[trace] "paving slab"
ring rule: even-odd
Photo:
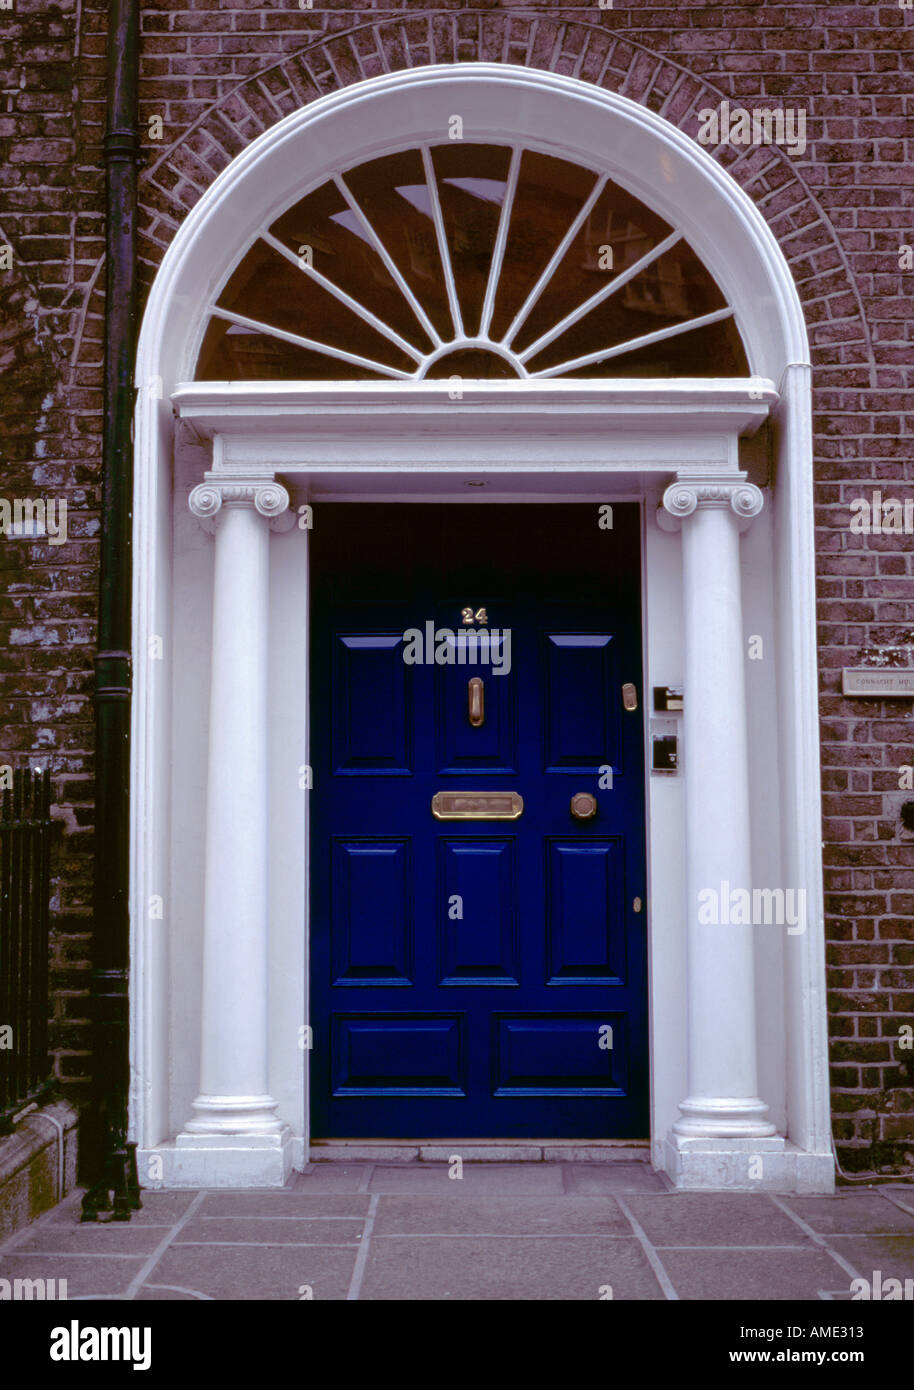
[[[880,1270],[883,1276],[905,1279],[914,1278],[914,1236],[904,1235],[829,1236],[829,1246],[843,1256],[857,1271],[859,1276],[872,1281],[874,1271]]]
[[[362,1218],[312,1219],[290,1216],[284,1217],[253,1217],[245,1216],[213,1218],[189,1221],[181,1230],[173,1245],[217,1243],[240,1245],[297,1244],[303,1245],[322,1244],[326,1245],[357,1244],[364,1224]]]
[[[110,1222],[111,1225],[155,1225],[170,1226],[184,1214],[196,1195],[195,1191],[159,1191],[144,1188],[141,1193],[142,1208],[132,1213],[130,1223]],[[79,1219],[81,1212],[81,1193],[75,1201],[69,1201],[48,1213],[47,1220],[52,1221],[77,1222],[82,1230],[109,1224],[110,1213],[102,1213],[100,1222],[81,1223]]]
[[[359,1296],[362,1301],[379,1301],[388,1299],[418,1301],[601,1300],[611,1287],[613,1300],[660,1300],[665,1296],[637,1240],[594,1237],[436,1237],[390,1236],[372,1240]]]
[[[196,1213],[196,1218],[225,1217],[235,1218],[248,1217],[288,1218],[301,1217],[354,1217],[367,1215],[370,1199],[368,1195],[337,1194],[332,1191],[304,1192],[299,1189],[287,1188],[281,1191],[242,1191],[236,1192],[214,1191],[208,1192]]]
[[[583,1195],[610,1194],[614,1192],[646,1192],[667,1193],[669,1189],[656,1172],[644,1163],[614,1162],[604,1163],[573,1163],[564,1165],[566,1188],[571,1192]]]
[[[372,1237],[403,1234],[492,1235],[594,1235],[632,1237],[632,1227],[615,1202],[601,1197],[499,1196],[481,1197],[468,1193],[460,1198],[407,1195],[384,1195],[379,1199]]]
[[[351,1165],[334,1162],[308,1164],[304,1171],[294,1174],[292,1180],[293,1191],[302,1192],[308,1191],[358,1193],[367,1174],[371,1172],[372,1165]]]
[[[452,1168],[446,1164],[437,1165],[425,1163],[398,1167],[376,1165],[369,1184],[370,1193],[437,1193],[457,1197],[469,1192],[508,1195],[530,1193],[561,1195],[564,1189],[560,1165],[530,1164],[464,1164],[461,1179],[451,1177]]]
[[[101,1296],[123,1295],[144,1264],[143,1257],[91,1255],[77,1255],[57,1256],[39,1253],[21,1255],[11,1253],[0,1257],[0,1277],[11,1281],[22,1278],[67,1280],[67,1299]]]
[[[785,1205],[802,1218],[819,1234],[840,1233],[870,1233],[914,1231],[914,1211],[907,1215],[877,1192],[869,1191],[850,1192],[840,1191],[831,1196],[781,1197]]]
[[[819,1299],[819,1290],[847,1287],[849,1280],[837,1263],[818,1247],[811,1246],[804,1249],[747,1250],[737,1248],[725,1249],[663,1249],[659,1254],[680,1300],[736,1301],[760,1299],[768,1301],[806,1301]]]
[[[145,1285],[137,1293],[134,1301],[140,1302],[151,1301],[215,1301],[208,1295],[174,1286]]]
[[[774,1245],[807,1247],[811,1242],[801,1229],[765,1195],[720,1193],[714,1194],[669,1193],[654,1195],[633,1194],[625,1196],[625,1202],[651,1242],[658,1247],[739,1246]]]
[[[15,1253],[21,1253],[106,1254],[149,1255],[154,1251],[171,1228],[136,1225],[132,1223],[80,1224],[77,1219],[70,1222],[43,1222],[26,1230],[23,1237],[15,1244]]]
[[[217,1247],[210,1245],[173,1246],[164,1253],[147,1281],[156,1286],[171,1285],[216,1299],[254,1301],[297,1301],[303,1297],[302,1286],[310,1287],[313,1299],[344,1299],[347,1295],[358,1249],[322,1248],[298,1248],[278,1245],[259,1248],[245,1247]]]
[[[914,1184],[889,1183],[880,1187],[880,1191],[885,1193],[894,1203],[898,1203],[906,1209],[914,1213]]]

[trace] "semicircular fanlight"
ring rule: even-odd
[[[731,308],[711,275],[678,232],[608,176],[532,149],[457,141],[384,155],[331,178],[285,211],[250,247],[212,305],[196,374],[201,380],[416,380],[445,377],[526,379],[749,375],[748,364]]]

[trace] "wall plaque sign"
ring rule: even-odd
[[[914,699],[914,669],[884,669],[865,667],[863,668],[843,668],[843,694],[850,695],[876,697],[897,697]]]

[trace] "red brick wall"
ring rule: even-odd
[[[616,0],[615,8],[512,3],[423,5],[227,5],[214,0],[171,0],[143,10],[141,108],[146,164],[142,174],[141,253],[147,283],[183,216],[233,154],[280,117],[315,96],[367,76],[431,62],[506,61],[578,76],[643,102],[695,135],[697,110],[726,98],[742,105],[803,106],[809,146],[801,158],[771,147],[716,151],[768,219],[796,276],[813,346],[821,641],[824,819],[835,1128],[843,1163],[854,1169],[914,1161],[914,1055],[899,1048],[898,1029],[914,1022],[914,836],[900,824],[899,765],[914,762],[910,703],[846,700],[840,694],[840,667],[872,660],[910,665],[914,615],[909,539],[850,535],[848,502],[880,481],[905,494],[912,323],[898,248],[914,239],[914,162],[908,158],[914,13],[894,4],[708,5],[682,0],[673,8]],[[4,761],[23,761],[33,749],[54,768],[66,831],[56,896],[60,1074],[77,1075],[83,1043],[77,1022],[85,960],[91,756],[89,681],[98,496],[101,218],[99,159],[104,112],[104,11],[84,4],[77,36],[74,5],[15,0],[15,11],[0,13],[7,114],[0,121],[1,230],[16,250],[16,276],[0,277],[12,315],[0,344],[15,367],[8,380],[15,426],[2,447],[6,489],[52,487],[71,500],[73,541],[54,555],[34,544],[0,551],[10,583],[3,599],[4,681]],[[162,117],[163,139],[149,140],[149,117]]]
[[[0,538],[0,765],[51,767],[63,832],[54,849],[52,986],[55,994],[51,1035],[57,1075],[79,1095],[86,1049],[85,1003],[91,900],[92,750],[92,657],[97,596],[97,549],[101,423],[101,303],[88,300],[101,268],[103,214],[97,136],[81,124],[85,99],[104,79],[102,14],[83,8],[81,33],[77,34],[75,1],[14,0],[14,10],[0,10],[0,76],[4,107],[0,120],[0,244],[12,247],[13,268],[0,274],[0,493],[5,499],[51,497],[67,500],[69,542],[62,546]]]

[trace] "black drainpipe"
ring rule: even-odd
[[[92,1122],[84,1171],[91,1184],[83,1200],[82,1220],[98,1220],[98,1212],[113,1209],[113,1219],[126,1220],[140,1204],[134,1144],[126,1142],[129,1075],[128,986],[129,964],[129,774],[131,601],[132,453],[133,375],[136,332],[136,217],[139,146],[137,103],[138,69],[138,0],[109,0],[107,66],[107,125],[103,148],[106,177],[106,265],[103,480],[97,651],[95,658],[96,795],[94,912],[91,987],[94,1033]]]

